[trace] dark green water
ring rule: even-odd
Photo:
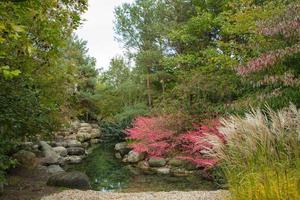
[[[172,177],[168,176],[148,175],[132,175],[128,170],[125,165],[118,160],[114,156],[114,151],[112,145],[103,145],[102,145],[94,149],[92,153],[87,158],[84,163],[72,167],[68,170],[76,170],[84,172],[90,177],[91,182],[93,190],[102,191],[136,192],[155,191],[170,191],[177,190],[181,191],[194,190],[213,190],[213,184],[210,182],[202,180],[197,176],[187,177]]]

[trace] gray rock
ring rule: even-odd
[[[148,161],[140,161],[139,163],[138,161],[137,167],[141,169],[146,169],[146,170],[150,169],[150,167]]]
[[[39,149],[39,145],[35,144],[34,146],[33,144],[33,150],[38,151]]]
[[[50,141],[48,144],[52,147],[56,147],[56,142],[54,141]]]
[[[79,172],[64,172],[53,175],[49,178],[46,185],[60,187],[64,187],[74,189],[82,189],[87,190],[91,188],[90,184],[89,179],[86,174]]]
[[[79,131],[76,136],[76,139],[81,142],[83,142],[91,139],[91,134],[89,132],[83,131]]]
[[[146,160],[138,162],[137,167],[138,168],[142,171],[143,174],[149,174],[147,175],[154,174],[155,174],[155,172],[151,170],[150,166],[149,165],[148,161],[144,161]]]
[[[82,147],[86,149],[90,146],[89,142],[84,142],[83,144],[82,142]]]
[[[20,148],[23,150],[26,150],[31,151],[33,148],[34,144],[31,142],[24,142],[23,145],[22,143]]]
[[[189,161],[186,161],[183,167],[184,169],[192,171],[190,170],[197,170],[199,167],[195,164]]]
[[[76,140],[67,140],[66,143],[67,143],[67,147],[82,147],[82,146],[81,142],[80,142]]]
[[[169,160],[168,164],[172,166],[173,167],[178,167],[183,168],[187,170],[195,170],[199,168],[193,163],[187,160],[178,159],[176,158],[171,158],[173,159]]]
[[[47,173],[47,169],[49,169],[47,167],[42,165],[38,165],[36,169],[41,171]]]
[[[99,125],[94,123],[90,125],[93,127],[91,128],[96,129],[100,129]]]
[[[56,147],[67,147],[67,142],[63,141],[59,141],[61,142],[56,142]]]
[[[115,157],[118,159],[122,159],[122,155],[118,152],[119,153],[115,153]]]
[[[40,163],[41,165],[46,166],[60,164],[60,158],[56,158],[58,159],[51,157],[43,157],[42,159],[41,157]]]
[[[166,165],[166,160],[163,158],[158,158],[152,157],[149,159],[149,163],[150,167],[162,167]]]
[[[77,138],[76,134],[72,134],[67,136],[64,138],[67,140],[76,140]]]
[[[59,147],[54,147],[53,150],[59,155],[63,157],[67,156],[68,153],[66,148],[61,146],[57,146]]]
[[[60,156],[52,149],[52,147],[45,142],[43,141],[41,141],[40,144],[41,147],[45,158],[42,160],[42,164],[45,165],[50,165],[58,163],[58,160]]]
[[[70,124],[73,130],[74,128],[75,130],[79,128],[80,128],[80,122],[77,120],[74,121],[70,123],[72,124]]]
[[[23,167],[28,169],[32,169],[36,167],[38,163],[37,159],[35,154],[29,151],[24,150],[20,150],[20,151],[13,155],[13,157],[17,160],[19,165]]]
[[[186,177],[191,175],[195,173],[195,171],[191,171],[181,168],[172,168],[170,172],[172,176],[179,177]]]
[[[92,129],[90,134],[92,139],[99,138],[101,137],[101,134],[100,129]]]
[[[51,165],[47,167],[47,172],[51,174],[56,174],[57,173],[64,172],[64,170],[58,165]]]
[[[117,143],[115,146],[115,150],[121,153],[122,156],[124,156],[124,155],[129,153],[131,149],[129,148],[127,143],[125,142],[121,142],[123,143]]]
[[[185,165],[185,161],[181,159],[173,158],[169,160],[168,163],[170,165],[175,167],[179,167]]]
[[[162,167],[158,168],[152,168],[150,169],[158,174],[166,175],[170,174],[170,168],[165,167]]]
[[[99,139],[91,139],[90,142],[92,144],[97,144],[101,142],[101,140]]]
[[[82,156],[68,156],[64,158],[64,163],[69,164],[78,164],[82,162],[83,158]]]
[[[127,154],[123,160],[123,162],[137,163],[138,162],[144,159],[145,157],[145,153],[142,153],[136,152],[132,150],[133,151],[130,151],[128,155]]]
[[[87,123],[80,123],[80,127],[86,127],[91,128],[92,127],[91,124]]]
[[[87,133],[91,132],[92,128],[90,124],[89,126],[81,126],[78,131],[79,132],[89,132]]]
[[[73,155],[78,156],[86,154],[85,153],[85,152],[84,148],[80,147],[70,147],[66,149],[68,150],[67,151],[68,155]]]

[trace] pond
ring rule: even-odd
[[[213,190],[214,188],[212,183],[204,180],[196,176],[186,177],[176,177],[153,175],[133,175],[123,163],[114,157],[114,152],[113,145],[107,145],[101,144],[101,145],[93,149],[92,153],[87,158],[84,163],[71,167],[67,170],[75,170],[85,172],[89,176],[93,190],[111,192],[109,191],[126,192],[135,192],[158,191],[170,191],[207,190]]]

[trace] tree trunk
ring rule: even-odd
[[[148,69],[147,76],[147,89],[148,101],[148,105],[151,109],[152,106],[152,102],[151,89],[151,88],[150,73]]]

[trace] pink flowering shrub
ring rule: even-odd
[[[181,133],[171,130],[172,128],[168,126],[172,117],[168,116],[160,116],[158,117],[137,117],[133,123],[133,128],[127,129],[126,132],[128,136],[128,139],[133,141],[130,145],[136,152],[146,152],[149,157],[167,157],[167,156],[175,153],[177,158],[190,161],[200,167],[207,167],[215,165],[217,163],[217,159],[213,158],[207,156],[206,151],[212,148],[214,146],[210,142],[209,137],[216,137],[225,142],[223,134],[220,133],[217,128],[220,122],[215,121],[209,126],[194,125],[194,130],[188,131]]]

